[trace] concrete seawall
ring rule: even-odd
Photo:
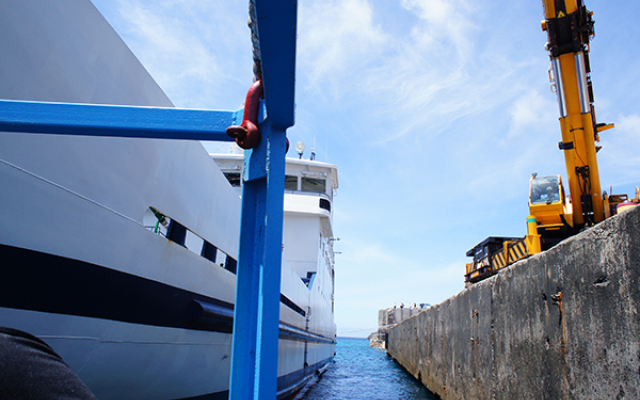
[[[565,241],[554,248],[502,270],[498,275],[476,284],[440,304],[429,308],[388,331],[387,352],[410,373],[443,399],[640,399],[640,205]]]

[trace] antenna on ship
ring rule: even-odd
[[[302,141],[298,141],[295,145],[295,149],[298,154],[300,159],[302,159],[303,154],[305,147],[304,143]],[[312,151],[313,153],[313,150]]]
[[[310,160],[315,160],[315,156],[316,156],[315,152],[316,142],[316,138],[314,135],[314,144],[311,150],[311,153]]]
[[[328,162],[328,135],[325,134],[325,162]]]

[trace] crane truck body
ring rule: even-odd
[[[600,146],[596,146],[601,132],[613,128],[613,124],[597,123],[593,104],[594,100],[590,73],[589,42],[594,35],[593,13],[586,8],[582,0],[543,0],[545,19],[541,24],[548,37],[546,48],[552,61],[549,71],[552,89],[556,94],[558,100],[562,138],[558,148],[564,153],[570,195],[566,195],[559,175],[539,177],[535,174],[531,178],[529,188],[529,215],[527,219],[528,233],[524,238],[489,237],[466,253],[474,259],[466,267],[465,282],[466,286],[495,274],[498,270],[538,252],[546,250],[583,229],[600,222],[616,213],[619,205],[636,205],[640,202],[638,191],[635,198],[629,199],[627,195],[609,195],[601,191],[596,153],[600,150]],[[521,249],[515,253],[514,248]]]

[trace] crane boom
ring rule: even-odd
[[[548,38],[547,49],[550,55],[555,89],[558,99],[562,137],[559,147],[564,152],[569,188],[573,210],[573,228],[579,228],[585,225],[592,225],[605,219],[604,204],[602,196],[596,154],[597,149],[595,143],[599,141],[598,132],[613,127],[613,125],[597,125],[593,103],[593,94],[590,75],[589,50],[589,42],[594,34],[592,12],[588,11],[581,0],[543,0],[545,19],[542,23],[543,30],[547,32]]]

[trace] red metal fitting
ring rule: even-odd
[[[257,124],[260,98],[263,93],[263,89],[261,80],[257,80],[250,88],[247,93],[244,109],[243,120],[240,126],[231,126],[227,128],[226,132],[228,136],[235,138],[237,145],[244,149],[249,149],[253,148],[259,144],[261,137]]]

